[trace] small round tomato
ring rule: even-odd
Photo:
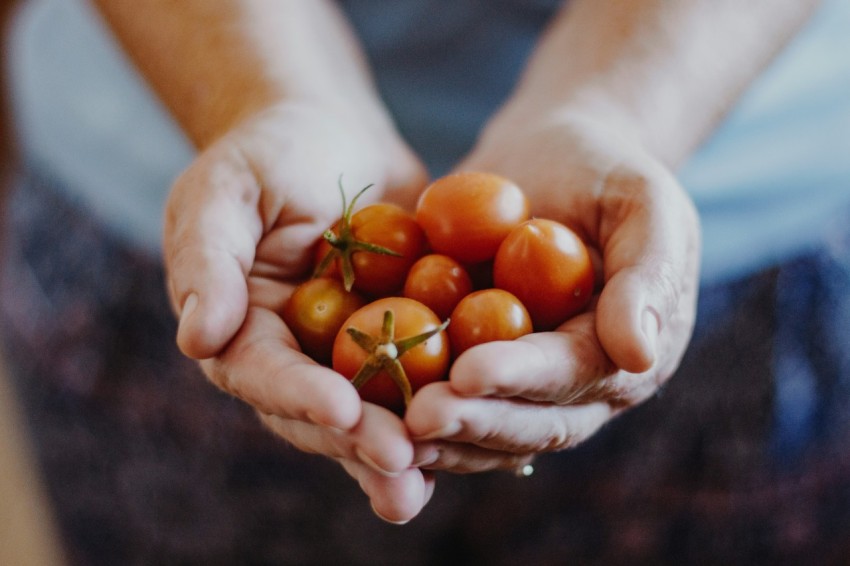
[[[389,249],[399,255],[395,256],[372,253],[365,251],[356,251],[352,258],[355,275],[354,288],[364,293],[375,296],[383,296],[396,292],[402,288],[409,269],[427,250],[427,242],[425,234],[412,215],[400,207],[387,203],[379,203],[367,207],[356,213],[352,221],[352,230],[357,239]]]
[[[341,281],[328,278],[315,278],[307,281],[298,286],[285,304],[281,314],[284,321],[296,338],[304,353],[320,363],[330,365],[334,340],[342,325],[350,315],[365,304],[365,300],[356,293],[346,291]]]
[[[463,263],[476,263],[492,259],[502,241],[513,228],[529,218],[530,205],[524,193],[516,184],[498,175],[482,172],[462,172],[441,177],[428,186],[419,198],[416,211],[416,220],[423,228],[434,251],[447,255]]]
[[[450,360],[448,339],[445,332],[446,325],[426,306],[412,299],[401,297],[388,297],[369,303],[353,313],[343,325],[333,345],[333,369],[352,380],[364,400],[384,406],[398,413],[403,412],[411,396],[422,386],[445,378]]]
[[[524,223],[511,232],[501,245],[494,260],[494,282],[497,287],[513,293],[527,308],[537,331],[551,330],[584,308],[591,299],[594,283],[594,273],[588,250],[582,241],[572,230],[554,220],[534,219]]]
[[[332,277],[341,277],[347,289],[353,289],[366,295],[377,297],[386,296],[399,291],[412,264],[426,252],[428,246],[425,234],[411,213],[396,205],[388,203],[378,203],[367,206],[355,213],[353,209],[357,198],[367,189],[363,189],[347,206],[343,200],[344,211],[341,220],[328,230],[317,248],[315,275],[326,275]]]
[[[457,261],[447,256],[439,254],[430,254],[422,257],[412,266],[407,276],[403,290],[404,296],[418,301],[426,305],[441,319],[447,319],[461,299],[473,291],[473,285],[469,275],[464,267]]]
[[[474,292],[463,298],[451,314],[451,322],[447,330],[453,355],[457,356],[475,345],[498,340],[512,340],[532,332],[532,323],[529,313],[521,302],[513,294],[501,289],[487,289]]]
[[[502,289],[484,289],[470,294],[463,298],[452,313],[451,322],[447,330],[452,350],[452,355],[456,357],[474,346],[498,340],[514,340],[532,332],[531,319],[524,305],[513,295]]]

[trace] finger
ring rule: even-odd
[[[405,422],[414,440],[449,440],[468,443],[487,449],[526,455],[565,449],[575,446],[590,437],[613,416],[614,411],[607,403],[567,406],[533,403],[522,400],[485,397],[465,397],[458,395],[447,382],[438,382],[422,388],[413,399],[406,413]]]
[[[389,172],[386,182],[386,190],[383,196],[382,200],[396,204],[409,211],[413,211],[420,195],[429,181],[428,170],[415,154],[404,144],[397,144],[389,151],[398,152],[390,161],[394,166]]]
[[[460,474],[478,473],[499,470],[516,471],[531,463],[535,455],[526,454],[487,449],[471,444],[460,442],[441,441],[436,443],[434,449],[438,456],[435,460],[424,467],[429,470],[450,472]]]
[[[302,451],[324,455],[336,459],[356,460],[370,467],[376,472],[389,477],[397,476],[412,466],[414,450],[406,429],[401,420],[393,413],[375,405],[364,403],[362,417],[355,427],[345,431],[316,425],[302,420],[286,419],[272,415],[261,415],[263,422],[274,432]]]
[[[192,166],[178,178],[167,203],[164,238],[164,257],[170,294],[180,319],[177,338],[178,345],[186,355],[199,359],[212,357],[229,341],[242,323],[248,302],[245,278],[254,260],[254,250],[262,231],[262,224],[257,212],[260,190],[246,162],[236,151],[219,146],[200,156]]]
[[[295,288],[294,284],[269,278],[251,275],[248,279],[248,283],[249,302],[250,306],[261,307],[273,312],[280,313],[283,309],[293,292]]]
[[[698,284],[699,230],[697,216],[690,201],[669,173],[659,167],[651,177],[615,172],[608,176],[600,198],[601,217],[600,238],[603,249],[604,269],[607,277],[597,305],[597,329],[601,343],[617,366],[629,372],[640,373],[651,368],[659,356],[658,337],[679,307],[679,301],[696,295],[690,290]]]
[[[353,428],[361,418],[362,403],[357,392],[348,380],[330,369],[317,364],[299,351],[295,339],[278,316],[265,309],[253,307],[248,310],[244,324],[219,357],[203,361],[202,366],[210,379],[223,390],[245,401],[263,413],[320,424],[344,430]]]
[[[396,476],[389,477],[376,472],[371,468],[357,461],[343,460],[341,462],[346,471],[357,481],[364,492],[369,498],[372,507],[377,516],[388,522],[396,524],[405,524],[417,516],[428,502],[433,494],[435,484],[433,475],[426,473],[414,468],[409,469]]]
[[[616,376],[616,369],[599,342],[595,326],[595,315],[591,312],[574,317],[553,332],[530,334],[514,341],[486,343],[467,350],[455,361],[450,374],[450,384],[455,391],[464,396],[492,396],[510,398],[522,398],[530,401],[563,404],[584,402],[586,393],[592,388],[614,387],[608,382]]]

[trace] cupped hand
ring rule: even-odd
[[[448,381],[426,386],[414,397],[405,418],[421,459],[434,460],[428,468],[464,472],[520,468],[537,454],[570,448],[588,439],[617,414],[646,400],[673,374],[687,346],[695,318],[700,240],[698,219],[690,200],[667,167],[643,150],[640,143],[605,121],[561,110],[529,121],[495,120],[460,168],[500,173],[518,183],[529,194],[533,215],[563,222],[583,237],[598,260],[598,293],[589,309],[565,322],[553,332],[533,333],[515,341],[483,344],[468,350],[456,360]]]
[[[431,478],[413,466],[414,448],[401,419],[386,410],[361,402],[356,390],[344,377],[302,355],[290,331],[277,314],[297,282],[310,272],[313,245],[342,212],[338,178],[349,196],[368,184],[375,183],[361,201],[386,200],[410,207],[427,179],[421,164],[391,130],[307,104],[289,104],[268,108],[245,121],[204,150],[175,183],[167,205],[164,250],[169,293],[179,317],[178,345],[186,355],[198,359],[212,383],[254,407],[271,430],[298,448],[337,459],[360,484],[380,516],[392,522],[406,522],[421,510],[434,486]]]

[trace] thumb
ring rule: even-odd
[[[419,158],[405,144],[397,144],[390,150],[393,155],[392,166],[387,175],[385,192],[383,197],[385,201],[394,203],[409,211],[414,210],[420,195],[429,181],[428,171]]]
[[[209,153],[201,155],[192,166],[177,179],[167,204],[164,239],[164,255],[168,288],[179,319],[177,344],[188,357],[203,359],[216,355],[233,336],[244,321],[248,306],[247,275],[251,267],[262,228],[257,211],[260,190],[245,161],[231,155],[222,156],[220,149],[212,148]]]
[[[695,288],[698,282],[699,236],[698,218],[690,200],[669,173],[665,171],[651,177],[616,172],[608,177],[600,199],[602,214],[600,234],[604,269],[607,278],[597,305],[597,332],[603,348],[618,367],[632,373],[648,371],[664,353],[659,348],[659,337],[673,317],[685,306],[679,303],[696,297]],[[687,336],[675,342],[687,343]]]

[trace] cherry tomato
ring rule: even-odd
[[[402,297],[388,297],[369,303],[352,314],[340,330],[333,345],[333,369],[354,381],[362,398],[367,401],[381,405],[399,413],[403,412],[409,397],[425,384],[445,378],[450,361],[448,339],[444,330],[445,326],[430,309],[417,301]],[[367,374],[371,363],[373,372],[362,385],[357,383],[358,376]],[[400,367],[402,376],[393,373]],[[405,386],[409,391],[403,393]]]
[[[444,254],[464,263],[476,263],[492,259],[502,241],[513,228],[529,218],[530,205],[522,190],[514,183],[497,175],[481,172],[464,172],[444,176],[435,181],[424,190],[417,204],[416,219],[423,228],[435,252]]]
[[[532,332],[532,323],[529,313],[521,302],[513,294],[501,289],[488,289],[473,292],[462,299],[452,313],[450,325],[447,327],[452,353],[455,357],[472,347],[482,343],[500,340],[512,340]]]
[[[397,292],[402,288],[407,273],[413,263],[426,252],[428,246],[425,234],[411,213],[394,204],[380,203],[367,206],[353,214],[356,196],[349,205],[344,204],[343,218],[331,228],[317,248],[316,265],[316,274],[342,278],[347,288],[375,297],[386,296]]]
[[[469,275],[462,265],[455,260],[447,256],[439,254],[430,254],[422,257],[412,266],[407,276],[403,290],[403,296],[417,300],[427,306],[442,320],[447,319],[459,301],[473,290],[473,285]]]
[[[317,278],[306,281],[297,287],[282,310],[282,318],[297,339],[302,351],[318,362],[326,365],[330,364],[333,345],[335,338],[346,319],[354,312],[365,304],[365,300],[356,293],[346,291],[341,281],[328,278]]]
[[[588,251],[581,239],[567,227],[555,221],[543,219],[533,219],[524,223],[511,232],[501,245],[494,260],[494,282],[497,287],[513,293],[527,308],[537,331],[552,330],[585,307],[591,299],[594,283],[594,274]]]

